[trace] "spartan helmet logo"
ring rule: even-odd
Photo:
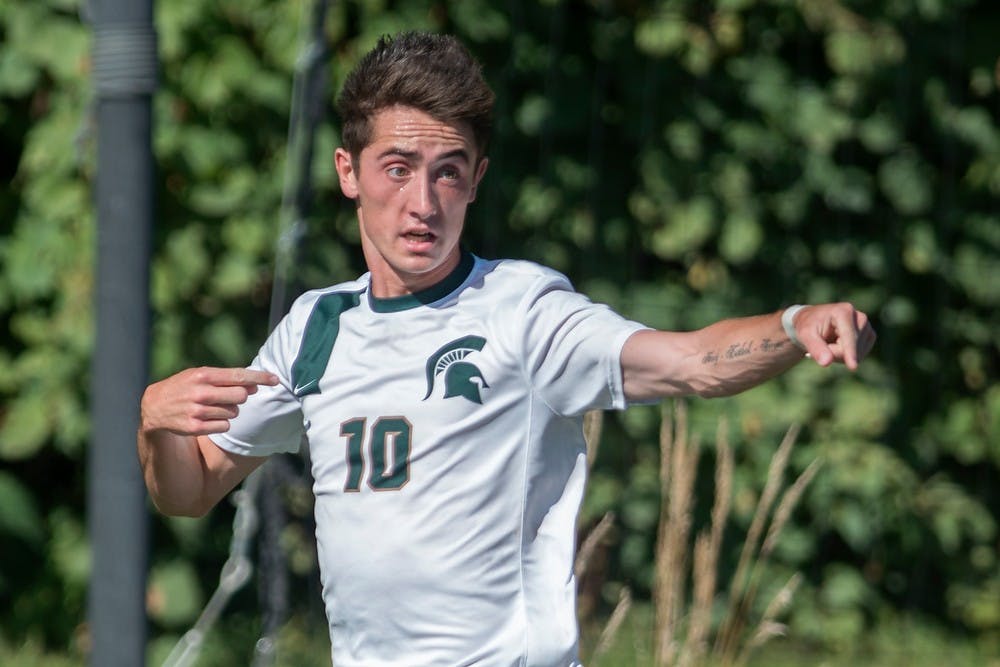
[[[427,399],[433,391],[436,378],[443,374],[445,387],[445,398],[463,396],[474,403],[481,404],[480,389],[489,387],[479,369],[473,364],[462,360],[471,353],[482,350],[486,342],[485,338],[469,335],[446,344],[429,357],[426,366],[427,392],[423,400]]]

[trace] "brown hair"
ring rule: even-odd
[[[355,160],[371,139],[372,119],[381,110],[396,105],[413,107],[443,122],[451,124],[466,122],[472,128],[479,158],[485,155],[491,130],[494,95],[482,76],[480,65],[457,39],[451,36],[417,32],[404,32],[393,36],[386,35],[380,38],[376,46],[361,59],[348,76],[337,102],[337,109],[342,121],[342,143]]]

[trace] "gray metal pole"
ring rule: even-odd
[[[96,337],[92,373],[92,435],[88,461],[88,520],[93,559],[88,604],[91,651],[88,663],[95,667],[133,667],[144,664],[147,638],[145,596],[148,555],[148,517],[145,491],[137,461],[135,445],[139,399],[148,381],[149,333],[149,260],[153,219],[154,183],[151,144],[151,97],[156,85],[156,47],[151,0],[90,0],[89,8],[94,29],[93,73],[97,97],[98,158],[96,188],[98,234],[96,293]]]

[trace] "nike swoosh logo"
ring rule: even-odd
[[[293,393],[298,396],[302,395],[306,390],[310,389],[313,385],[317,384],[318,380],[314,379],[306,383],[301,385],[296,385],[293,390]]]

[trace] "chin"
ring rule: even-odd
[[[441,267],[443,263],[442,261],[437,261],[433,262],[419,262],[414,264],[408,271],[411,275],[425,275],[433,272]]]
[[[390,264],[391,268],[398,272],[416,275],[423,274],[434,270],[444,262],[441,259],[422,255],[415,255],[411,254],[400,258]]]
[[[407,250],[399,256],[399,260],[395,267],[414,273],[424,273],[435,270],[448,261],[450,253],[442,251],[438,248],[430,248],[425,250]]]

